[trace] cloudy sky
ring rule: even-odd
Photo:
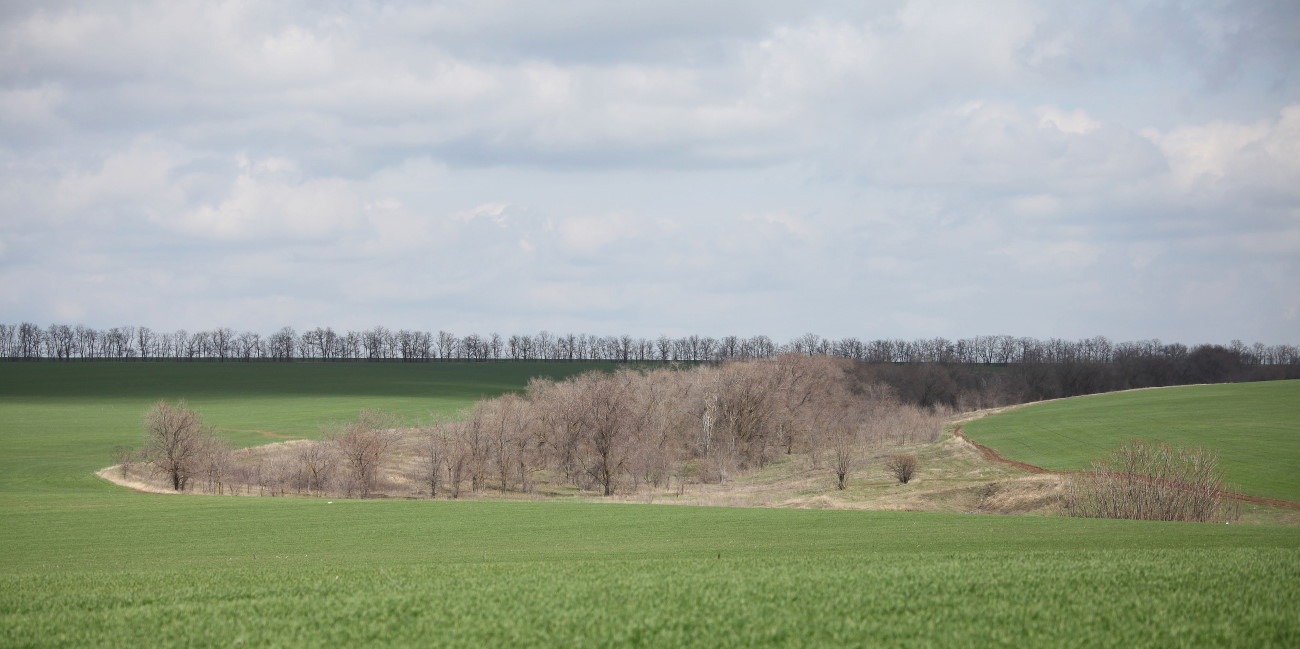
[[[598,334],[919,337],[997,334],[1205,342],[1300,343],[1300,12],[1294,2],[808,2],[719,1],[399,2],[77,2],[5,0],[0,18],[0,321],[272,332],[283,325],[527,333],[542,330]]]

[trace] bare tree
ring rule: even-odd
[[[517,472],[521,473],[524,459],[516,456],[516,452],[528,445],[519,443],[519,439],[526,439],[526,402],[516,394],[506,394],[490,403],[490,451],[495,460],[495,467],[501,491],[507,491],[510,480]]]
[[[227,441],[214,437],[210,437],[206,446],[200,455],[198,464],[199,468],[198,475],[204,479],[206,488],[209,493],[223,494],[235,464],[233,448]]]
[[[113,453],[113,458],[114,462],[119,468],[121,477],[126,479],[133,465],[139,457],[139,453],[136,448],[120,445],[115,445]]]
[[[444,330],[440,330],[437,335],[436,344],[437,352],[440,358],[444,360],[452,360],[457,352],[458,338],[452,333]]]
[[[241,359],[246,362],[258,354],[261,344],[261,340],[260,335],[254,332],[245,331],[240,334],[236,340],[237,348]]]
[[[396,429],[396,421],[393,416],[371,410],[363,410],[356,421],[345,423],[339,432],[329,436],[329,442],[334,446],[351,478],[351,487],[363,498],[369,498],[378,482],[381,472],[390,459],[399,439]]]
[[[294,356],[297,345],[297,335],[293,328],[286,326],[270,336],[268,341],[271,357],[277,360],[286,361],[291,360]]]
[[[452,440],[446,427],[437,426],[421,431],[419,439],[419,450],[418,461],[415,472],[411,477],[428,488],[430,497],[437,497],[439,486],[443,482]]]
[[[843,491],[846,487],[846,480],[850,473],[858,467],[862,451],[858,430],[846,421],[840,420],[831,424],[829,432],[829,443],[831,454],[832,467],[837,479],[837,489]]]
[[[917,459],[914,455],[902,454],[888,456],[884,462],[887,470],[901,483],[906,484],[911,480],[917,467]]]
[[[611,378],[591,372],[579,377],[580,399],[577,404],[584,452],[586,473],[602,488],[603,495],[608,496],[615,494],[618,477],[630,455],[631,428],[627,419],[627,371],[623,370]]]
[[[299,446],[295,456],[299,466],[299,481],[298,488],[303,489],[312,494],[323,493],[329,488],[334,476],[335,469],[338,463],[338,456],[335,448],[332,444],[313,442],[308,442]]]
[[[143,360],[151,356],[156,355],[155,344],[156,337],[153,331],[149,327],[141,326],[136,329],[136,341],[139,357]]]
[[[205,454],[216,445],[211,429],[203,424],[199,415],[182,401],[175,405],[160,400],[146,413],[144,423],[145,441],[142,453],[145,461],[167,476],[174,491],[182,491],[200,467]]]

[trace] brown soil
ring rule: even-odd
[[[268,431],[253,429],[243,429],[223,428],[222,430],[233,432],[254,433],[260,434],[270,438],[290,440],[303,439],[301,436],[295,436],[276,433]]]

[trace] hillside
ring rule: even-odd
[[[1217,452],[1227,480],[1234,490],[1267,498],[1300,501],[1300,404],[1300,380],[1233,384],[1185,386],[1094,395],[1034,404],[968,423],[964,429],[969,437],[1008,458],[1053,470],[1086,470],[1091,459],[1098,458],[1125,440],[1138,439],[1209,448]]]
[[[218,429],[218,433],[240,447],[318,435],[322,424],[354,417],[365,407],[392,412],[405,421],[418,422],[452,417],[479,398],[523,389],[532,375],[563,377],[610,364],[602,363],[442,363],[420,364],[384,363],[295,363],[291,364],[151,362],[45,363],[0,363],[0,499],[17,492],[100,491],[111,488],[92,474],[109,463],[114,446],[139,443],[143,413],[159,399],[185,400]]]

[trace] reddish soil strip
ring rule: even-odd
[[[291,440],[296,439],[304,439],[302,436],[294,436],[276,433],[268,431],[252,429],[241,429],[223,428],[222,430],[233,432],[252,433],[260,434],[271,438]]]
[[[975,442],[964,434],[962,425],[958,424],[953,429],[953,434],[957,437],[977,448],[985,459],[1007,464],[1031,473],[1065,475],[1079,472],[1051,470],[1006,458],[993,449]],[[1291,509],[1300,510],[1300,502],[1259,497],[1235,492],[1222,491],[1218,494],[1223,497],[1235,500]]]
[[[1043,473],[1058,474],[1070,473],[1049,470],[1033,465],[1009,459],[1004,457],[997,452],[990,448],[974,441],[964,434],[963,425],[959,424],[954,427],[953,432],[955,436],[978,449],[985,459],[1007,464],[1031,473],[1039,474]]]

